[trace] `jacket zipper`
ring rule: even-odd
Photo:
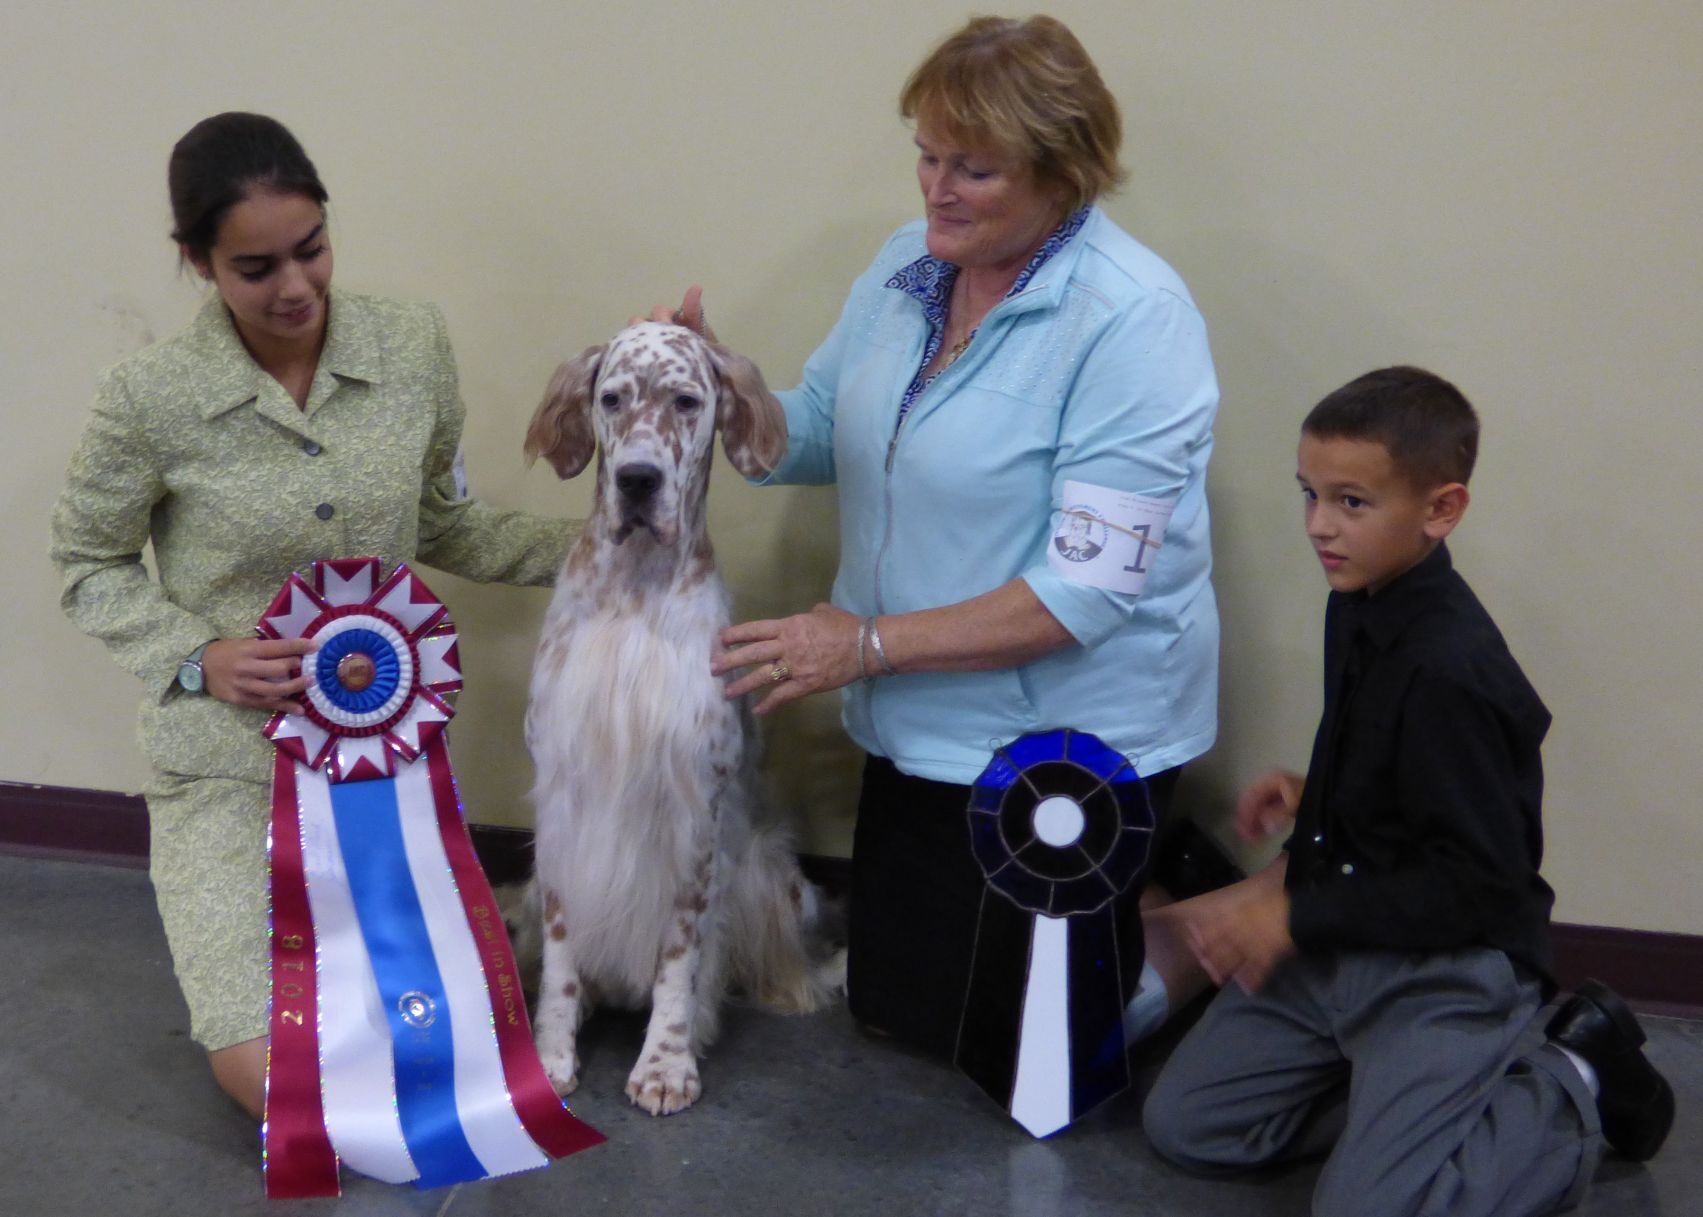
[[[964,367],[974,343],[973,337],[969,347],[959,359],[937,374],[934,380],[920,391],[910,410],[898,423],[888,443],[884,460],[883,491],[884,524],[882,541],[875,558],[873,597],[876,615],[885,614],[881,588],[883,564],[892,539],[893,521],[892,498],[892,473],[898,443],[905,427],[921,406],[925,396],[937,389],[942,379]],[[1029,293],[1026,288],[1019,296],[1006,298],[995,305],[982,320],[977,332],[987,328],[1013,299],[1021,299]]]

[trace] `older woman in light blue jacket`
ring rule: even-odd
[[[1055,19],[974,20],[918,67],[901,95],[901,113],[914,121],[926,218],[897,231],[854,285],[837,325],[806,365],[802,386],[783,394],[791,450],[768,481],[839,485],[841,560],[830,603],[794,617],[735,625],[724,634],[717,672],[747,668],[729,695],[767,689],[759,713],[817,691],[844,687],[844,722],[868,755],[854,845],[849,997],[860,1020],[937,1052],[950,1052],[961,1017],[982,879],[968,847],[967,791],[997,746],[1031,730],[1065,726],[1094,732],[1135,764],[1162,806],[1180,768],[1215,740],[1218,622],[1212,587],[1205,477],[1218,392],[1203,321],[1180,277],[1092,204],[1117,178],[1118,108],[1077,40]],[[1149,1025],[1201,984],[1200,973],[1162,912],[1146,920],[1148,965],[1134,1016]],[[695,292],[681,312],[702,323]],[[1140,916],[1131,898],[1119,919]]]

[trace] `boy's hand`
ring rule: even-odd
[[[1257,841],[1286,828],[1295,819],[1304,781],[1302,775],[1286,770],[1273,770],[1263,775],[1248,786],[1238,800],[1235,812],[1235,827],[1242,840]]]
[[[1202,898],[1199,911],[1191,915],[1185,926],[1186,937],[1205,971],[1220,987],[1234,979],[1247,993],[1254,993],[1266,983],[1274,969],[1296,949],[1289,932],[1290,901],[1283,882],[1287,864],[1286,853],[1249,879]]]

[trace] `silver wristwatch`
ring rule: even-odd
[[[185,692],[198,694],[205,691],[205,678],[202,660],[205,652],[211,643],[207,642],[198,647],[185,659],[180,663],[176,677],[176,682]]]

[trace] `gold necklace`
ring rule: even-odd
[[[977,333],[979,325],[971,327],[962,339],[949,348],[935,375],[945,371],[963,355]],[[968,282],[961,270],[953,284],[952,295],[956,297],[961,286],[964,290],[961,307],[967,311],[970,307],[969,303]]]

